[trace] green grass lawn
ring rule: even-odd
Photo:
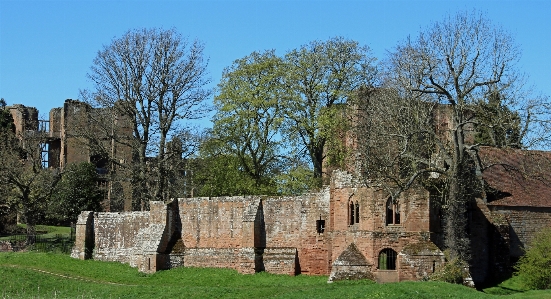
[[[223,269],[181,268],[146,275],[127,265],[113,262],[81,261],[61,254],[28,252],[26,253],[0,253],[0,298],[551,298],[551,291],[527,291],[520,286],[521,282],[514,279],[496,287],[480,292],[463,286],[436,282],[409,282],[378,284],[368,281],[351,281],[328,284],[326,276],[312,276],[300,275],[295,277],[262,273],[251,275],[242,275],[233,270]]]

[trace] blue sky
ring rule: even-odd
[[[235,60],[256,51],[275,49],[279,55],[314,40],[324,40],[336,36],[343,36],[370,47],[375,57],[382,60],[387,52],[410,35],[415,36],[430,24],[458,11],[477,9],[485,13],[494,24],[501,26],[511,33],[524,53],[518,67],[530,77],[529,82],[537,92],[551,97],[551,1],[489,1],[345,1],[271,1],[267,0],[245,1],[136,1],[48,1],[14,1],[0,0],[0,95],[9,105],[17,103],[37,107],[42,117],[46,118],[50,109],[62,106],[65,99],[78,99],[80,89],[92,88],[86,77],[97,51],[130,29],[146,27],[175,28],[185,36],[205,42],[205,54],[209,59],[209,69],[213,88],[219,81],[223,70]]]

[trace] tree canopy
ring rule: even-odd
[[[280,128],[283,122],[283,115],[282,111],[285,104],[285,90],[283,82],[284,70],[282,66],[283,60],[275,55],[274,51],[267,51],[263,53],[254,52],[244,58],[236,60],[233,65],[224,71],[219,87],[219,92],[214,100],[217,112],[214,118],[214,125],[213,132],[215,137],[221,141],[217,144],[223,148],[225,153],[234,155],[238,159],[240,168],[254,181],[257,188],[266,190],[271,184],[275,191],[273,176],[282,160],[281,151],[282,140]]]
[[[337,116],[342,110],[341,104],[345,104],[355,91],[364,86],[371,86],[375,80],[376,70],[373,58],[368,47],[359,45],[356,41],[349,40],[342,37],[336,37],[325,41],[314,41],[299,48],[292,50],[285,55],[285,66],[286,70],[285,83],[288,89],[289,98],[286,103],[285,114],[285,134],[307,153],[314,169],[314,177],[321,178],[326,157],[326,150],[327,141],[331,139],[335,133],[334,128],[339,125]]]
[[[104,198],[104,193],[99,187],[99,178],[95,166],[87,161],[81,163],[71,164],[63,170],[61,179],[53,191],[47,211],[47,215],[50,220],[59,223],[67,224],[71,222],[75,223],[81,211],[102,211],[102,202]]]

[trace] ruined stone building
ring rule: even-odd
[[[18,104],[6,107],[13,116],[17,136],[24,142],[30,138],[34,138],[40,141],[40,146],[42,153],[42,165],[46,168],[57,168],[62,170],[71,163],[90,162],[95,165],[101,178],[101,184],[105,191],[104,209],[119,211],[124,209],[131,210],[131,189],[128,177],[122,179],[114,175],[117,169],[107,159],[107,154],[98,150],[94,151],[89,143],[89,137],[94,137],[102,146],[97,148],[109,151],[110,156],[122,163],[130,162],[133,156],[129,147],[113,142],[110,134],[117,133],[131,137],[132,133],[129,123],[124,117],[115,115],[112,111],[105,109],[96,109],[80,101],[67,99],[62,107],[51,109],[48,120],[39,119],[38,109]],[[95,128],[91,119],[92,117],[102,118],[113,125],[113,131],[102,133],[102,128]]]
[[[210,198],[179,198],[170,203],[152,202],[148,212],[82,212],[77,223],[77,237],[72,257],[125,262],[146,273],[182,266],[233,268],[242,273],[268,272],[293,275],[297,274],[330,275],[330,279],[369,278],[384,282],[424,279],[445,262],[442,246],[442,212],[430,192],[421,188],[414,188],[405,193],[394,203],[382,189],[365,187],[351,171],[334,170],[328,183],[320,192],[290,197],[243,196]],[[480,155],[486,165],[494,165],[483,173],[488,193],[469,207],[468,215],[472,257],[470,272],[476,285],[507,273],[535,232],[551,225],[551,185],[550,168],[551,153],[513,149],[481,148]],[[39,121],[36,109],[19,105],[9,107],[19,133],[27,131],[28,135],[44,136],[47,147],[44,163],[49,167],[64,167],[71,163],[85,161],[95,163],[99,172],[108,174],[113,171],[100,153],[90,150],[85,139],[74,130],[87,126],[89,117],[106,114],[110,111],[95,110],[82,102],[67,100],[63,107],[52,109],[48,121]],[[116,195],[130,193],[130,183],[123,181],[111,181],[109,188],[108,208],[115,207],[130,210],[131,203],[125,195]],[[106,133],[99,141],[123,163],[132,159],[128,148],[111,146],[112,141]],[[113,120],[119,134],[132,134],[122,118]],[[528,177],[521,174],[527,172],[534,174]],[[354,138],[342,142],[354,143]],[[92,132],[101,129],[88,127]]]
[[[411,190],[403,195],[397,203],[393,203],[382,190],[364,187],[347,172],[335,171],[328,186],[320,192],[294,197],[257,197],[181,198],[169,203],[153,202],[149,212],[100,213],[82,212],[77,225],[77,238],[72,257],[125,262],[144,272],[153,272],[178,266],[217,267],[233,268],[242,273],[267,272],[293,275],[298,274],[331,275],[329,279],[370,278],[383,282],[424,279],[445,262],[443,253],[436,244],[442,235],[441,213],[431,201],[431,194],[423,190]],[[471,245],[473,258],[470,270],[475,285],[507,273],[512,262],[520,256],[524,247],[536,231],[551,225],[551,187],[536,179],[527,179],[497,166],[494,171],[488,171],[485,178],[495,193],[489,195],[489,203],[479,198],[469,212]],[[499,157],[524,168],[538,159],[525,159],[527,154],[537,154],[525,151],[484,148],[482,155],[489,160]],[[551,158],[551,154],[538,151],[539,160]]]

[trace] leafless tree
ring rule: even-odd
[[[114,40],[98,52],[88,77],[95,83],[95,91],[83,91],[80,96],[93,107],[110,108],[112,116],[129,119],[133,138],[123,138],[124,134],[116,134],[112,129],[113,120],[98,119],[93,126],[102,128],[104,136],[108,136],[116,143],[120,143],[131,147],[135,157],[134,178],[134,195],[139,201],[139,208],[146,209],[148,201],[152,199],[161,200],[167,196],[167,173],[169,157],[167,153],[167,144],[173,136],[186,129],[185,121],[203,117],[209,108],[205,101],[211,93],[206,87],[209,82],[207,75],[207,61],[203,56],[203,44],[198,41],[189,41],[174,30],[146,29],[130,30],[121,37]],[[115,159],[110,159],[113,164],[120,163]],[[111,153],[104,148],[103,153]]]
[[[363,119],[357,120],[362,156],[362,170],[368,184],[385,187],[394,199],[413,186],[420,186],[442,195],[441,203],[445,209],[445,246],[450,249],[452,256],[469,260],[469,243],[466,215],[468,206],[477,195],[483,197],[483,185],[482,174],[486,166],[481,162],[478,152],[481,145],[519,148],[544,144],[549,135],[544,115],[548,111],[545,97],[531,97],[523,84],[523,77],[516,67],[520,54],[511,36],[502,29],[494,26],[479,12],[457,14],[435,23],[415,39],[409,38],[390,53],[385,65],[382,87],[377,89],[364,89],[358,98],[357,106]]]

